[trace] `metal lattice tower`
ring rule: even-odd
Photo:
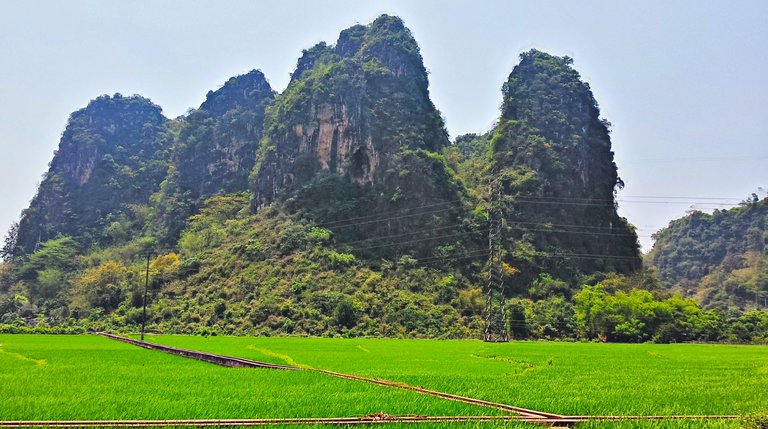
[[[487,283],[485,288],[486,302],[484,313],[484,325],[483,340],[487,342],[504,342],[509,341],[508,322],[508,314],[507,310],[503,268],[503,247],[505,224],[504,213],[502,201],[502,192],[499,180],[492,174],[490,186],[488,251],[489,249]]]

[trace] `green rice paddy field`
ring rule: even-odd
[[[768,347],[717,345],[640,345],[520,342],[489,344],[477,341],[441,341],[421,340],[156,336],[147,339],[163,344],[284,364],[288,364],[398,381],[421,387],[565,415],[652,415],[751,414],[768,412]],[[256,418],[357,416],[372,413],[436,415],[493,415],[499,412],[394,388],[335,378],[314,372],[227,368],[144,349],[96,336],[0,335],[0,420]],[[741,427],[741,422],[674,421],[650,423],[637,422],[588,424],[577,427]],[[432,427],[511,427],[503,424],[440,424]]]

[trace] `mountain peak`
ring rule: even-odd
[[[569,225],[606,231],[615,236],[598,243],[583,242],[566,233],[554,238],[545,234],[531,234],[529,239],[541,252],[553,252],[555,248],[568,250],[573,253],[615,255],[624,259],[586,260],[573,262],[573,270],[585,272],[604,271],[632,272],[640,266],[639,250],[635,233],[625,219],[621,218],[616,211],[615,191],[623,186],[614,161],[607,121],[601,119],[597,103],[588,85],[573,68],[571,58],[554,56],[536,49],[520,54],[520,62],[513,70],[503,88],[503,102],[501,119],[492,140],[496,164],[502,177],[508,177],[508,194],[524,196],[521,201],[512,204],[520,222],[533,222]],[[584,205],[575,205],[567,211],[556,205],[552,207],[536,202],[540,200],[566,202],[585,201]],[[524,182],[513,178],[527,176],[532,179]],[[557,272],[550,267],[549,272]]]
[[[161,114],[161,108],[140,95],[124,96],[118,93],[112,96],[102,95],[93,100],[85,107],[73,113],[61,138],[58,149],[28,209],[23,212],[19,225],[18,242],[21,253],[31,252],[41,242],[63,235],[80,237],[85,245],[105,239],[104,219],[117,217],[126,212],[126,206],[133,204],[145,204],[151,194],[157,190],[166,170],[164,158],[168,143],[167,132],[167,119]]]
[[[205,101],[201,104],[200,109],[208,111],[211,115],[221,115],[232,109],[243,108],[252,108],[263,103],[264,98],[271,98],[273,91],[266,78],[260,70],[256,69],[245,74],[232,77],[221,87],[217,90],[208,92]]]
[[[271,201],[284,189],[300,186],[319,172],[328,172],[340,175],[357,184],[372,184],[382,182],[396,155],[404,148],[437,151],[449,144],[442,119],[429,97],[427,73],[415,39],[400,18],[383,14],[368,26],[356,25],[342,31],[334,47],[321,43],[303,52],[287,89],[275,99],[275,103],[268,111],[265,123],[265,138],[253,175],[256,207],[260,207]]]

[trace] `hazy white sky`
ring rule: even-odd
[[[428,70],[433,101],[445,116],[451,136],[488,130],[499,112],[501,86],[522,52],[534,48],[575,58],[575,67],[592,87],[604,117],[613,123],[613,144],[620,175],[628,185],[619,195],[621,213],[637,226],[646,251],[652,241],[647,236],[688,210],[693,202],[701,210],[740,200],[768,184],[765,165],[768,161],[768,1],[537,1],[457,1],[443,0],[369,1],[168,1],[66,1],[0,0],[0,231],[4,232],[28,204],[55,150],[69,114],[100,94],[142,94],[162,106],[166,115],[172,118],[201,103],[207,91],[220,86],[227,78],[259,67],[278,91],[283,90],[302,50],[320,41],[335,42],[339,31],[356,23],[367,24],[382,12],[401,16],[418,41]]]

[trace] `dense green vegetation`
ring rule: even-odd
[[[398,381],[427,388],[511,404],[527,408],[572,415],[614,415],[735,414],[766,411],[768,392],[762,388],[768,381],[768,349],[763,346],[690,345],[634,345],[540,342],[486,343],[478,341],[390,340],[384,339],[326,339],[158,336],[149,339],[159,343],[283,364],[288,363]]]
[[[768,222],[768,199],[759,200],[754,196],[737,207],[729,210],[716,210],[711,214],[696,212],[675,221],[655,234],[656,243],[646,259],[652,265],[658,268],[660,277],[668,287],[689,296],[694,296],[706,307],[729,309],[733,311],[740,309],[766,309],[768,297],[768,257],[766,245]]]
[[[406,256],[371,267],[359,255],[362,248],[376,244],[343,242],[333,232],[272,207],[251,215],[247,195],[214,197],[193,219],[179,241],[179,251],[156,256],[150,261],[149,329],[169,333],[265,335],[364,336],[463,338],[479,336],[485,299],[472,274],[447,273],[444,259],[425,262]],[[510,300],[510,328],[513,338],[572,339],[636,342],[724,341],[743,342],[768,342],[768,312],[749,312],[742,315],[702,309],[692,300],[664,292],[654,277],[645,272],[630,276],[611,275],[573,292],[566,283],[543,274],[534,280],[526,295]],[[121,264],[118,252],[140,252],[140,243],[116,249],[111,248],[77,259],[82,265],[78,274],[69,279],[70,288],[54,293],[59,300],[39,301],[48,315],[44,323],[94,329],[136,330],[142,319],[142,287],[145,261]],[[71,263],[72,250],[66,247],[67,238],[48,243],[19,268],[21,272],[33,272],[40,267],[54,267]],[[33,316],[37,310],[14,286],[0,304],[5,313],[0,323],[23,326],[25,317]],[[52,312],[57,302],[69,302],[68,306]],[[7,325],[4,331],[24,332]]]
[[[758,346],[674,345],[628,345],[516,342],[496,345],[475,341],[438,341],[370,339],[327,339],[158,336],[150,341],[273,362],[325,369],[404,382],[413,385],[557,413],[586,415],[765,414],[766,349]],[[374,412],[429,415],[493,415],[497,412],[397,389],[331,377],[313,372],[226,368],[140,348],[94,336],[0,335],[0,420],[31,419],[134,419],[331,417],[363,415]],[[679,421],[664,423],[638,423],[583,424],[578,427],[729,428],[743,427],[737,421],[712,423]],[[503,427],[499,425],[443,425],[439,427]]]
[[[609,130],[588,85],[582,81],[571,60],[534,50],[524,53],[504,85],[501,118],[486,134],[461,136],[450,144],[441,115],[430,100],[427,75],[416,40],[399,18],[383,15],[367,26],[357,25],[342,31],[336,45],[319,44],[303,52],[285,92],[275,95],[260,70],[235,77],[208,95],[201,107],[171,121],[162,116],[160,108],[142,97],[102,96],[73,114],[35,198],[5,240],[0,268],[0,328],[8,332],[98,329],[135,330],[143,318],[145,268],[149,265],[148,313],[150,329],[165,333],[460,338],[479,336],[488,274],[489,232],[498,224],[500,276],[507,288],[511,335],[517,339],[572,339],[637,342],[723,341],[766,342],[768,313],[749,307],[718,309],[728,293],[739,298],[765,290],[764,258],[753,242],[764,230],[764,221],[746,214],[764,211],[764,203],[752,203],[729,229],[731,235],[752,237],[743,245],[727,237],[711,242],[707,226],[674,251],[684,233],[662,232],[653,257],[666,284],[684,278],[709,284],[704,309],[692,300],[689,289],[660,284],[654,271],[642,269],[634,228],[617,215],[615,193],[623,185],[613,159]],[[685,262],[702,242],[713,243],[698,267]]]
[[[391,414],[467,415],[494,414],[492,410],[439,399],[402,390],[334,378],[311,372],[243,369],[228,368],[143,349],[95,336],[48,336],[0,335],[0,420],[108,419],[167,419],[325,417],[355,416],[384,411]]]
[[[492,167],[501,180],[504,208],[515,245],[509,247],[520,249],[512,258],[512,264],[528,275],[538,272],[546,272],[557,278],[569,281],[578,273],[606,272],[631,273],[640,267],[640,254],[634,229],[616,213],[615,192],[623,186],[613,159],[607,121],[600,118],[599,109],[588,84],[582,82],[569,57],[557,57],[535,50],[521,54],[521,62],[513,70],[503,88],[504,100],[501,119],[491,138]]]
[[[575,324],[581,338],[596,339],[623,342],[640,342],[651,341],[660,343],[691,341],[720,342],[724,341],[768,343],[768,312],[725,313],[718,309],[704,310],[693,300],[683,298],[679,295],[653,294],[647,290],[633,289],[627,291],[615,290],[616,286],[627,286],[608,280],[591,287],[585,286],[575,297]],[[553,310],[562,313],[561,305]],[[546,316],[548,312],[538,311],[538,318],[542,312]],[[666,296],[662,300],[659,296]]]

